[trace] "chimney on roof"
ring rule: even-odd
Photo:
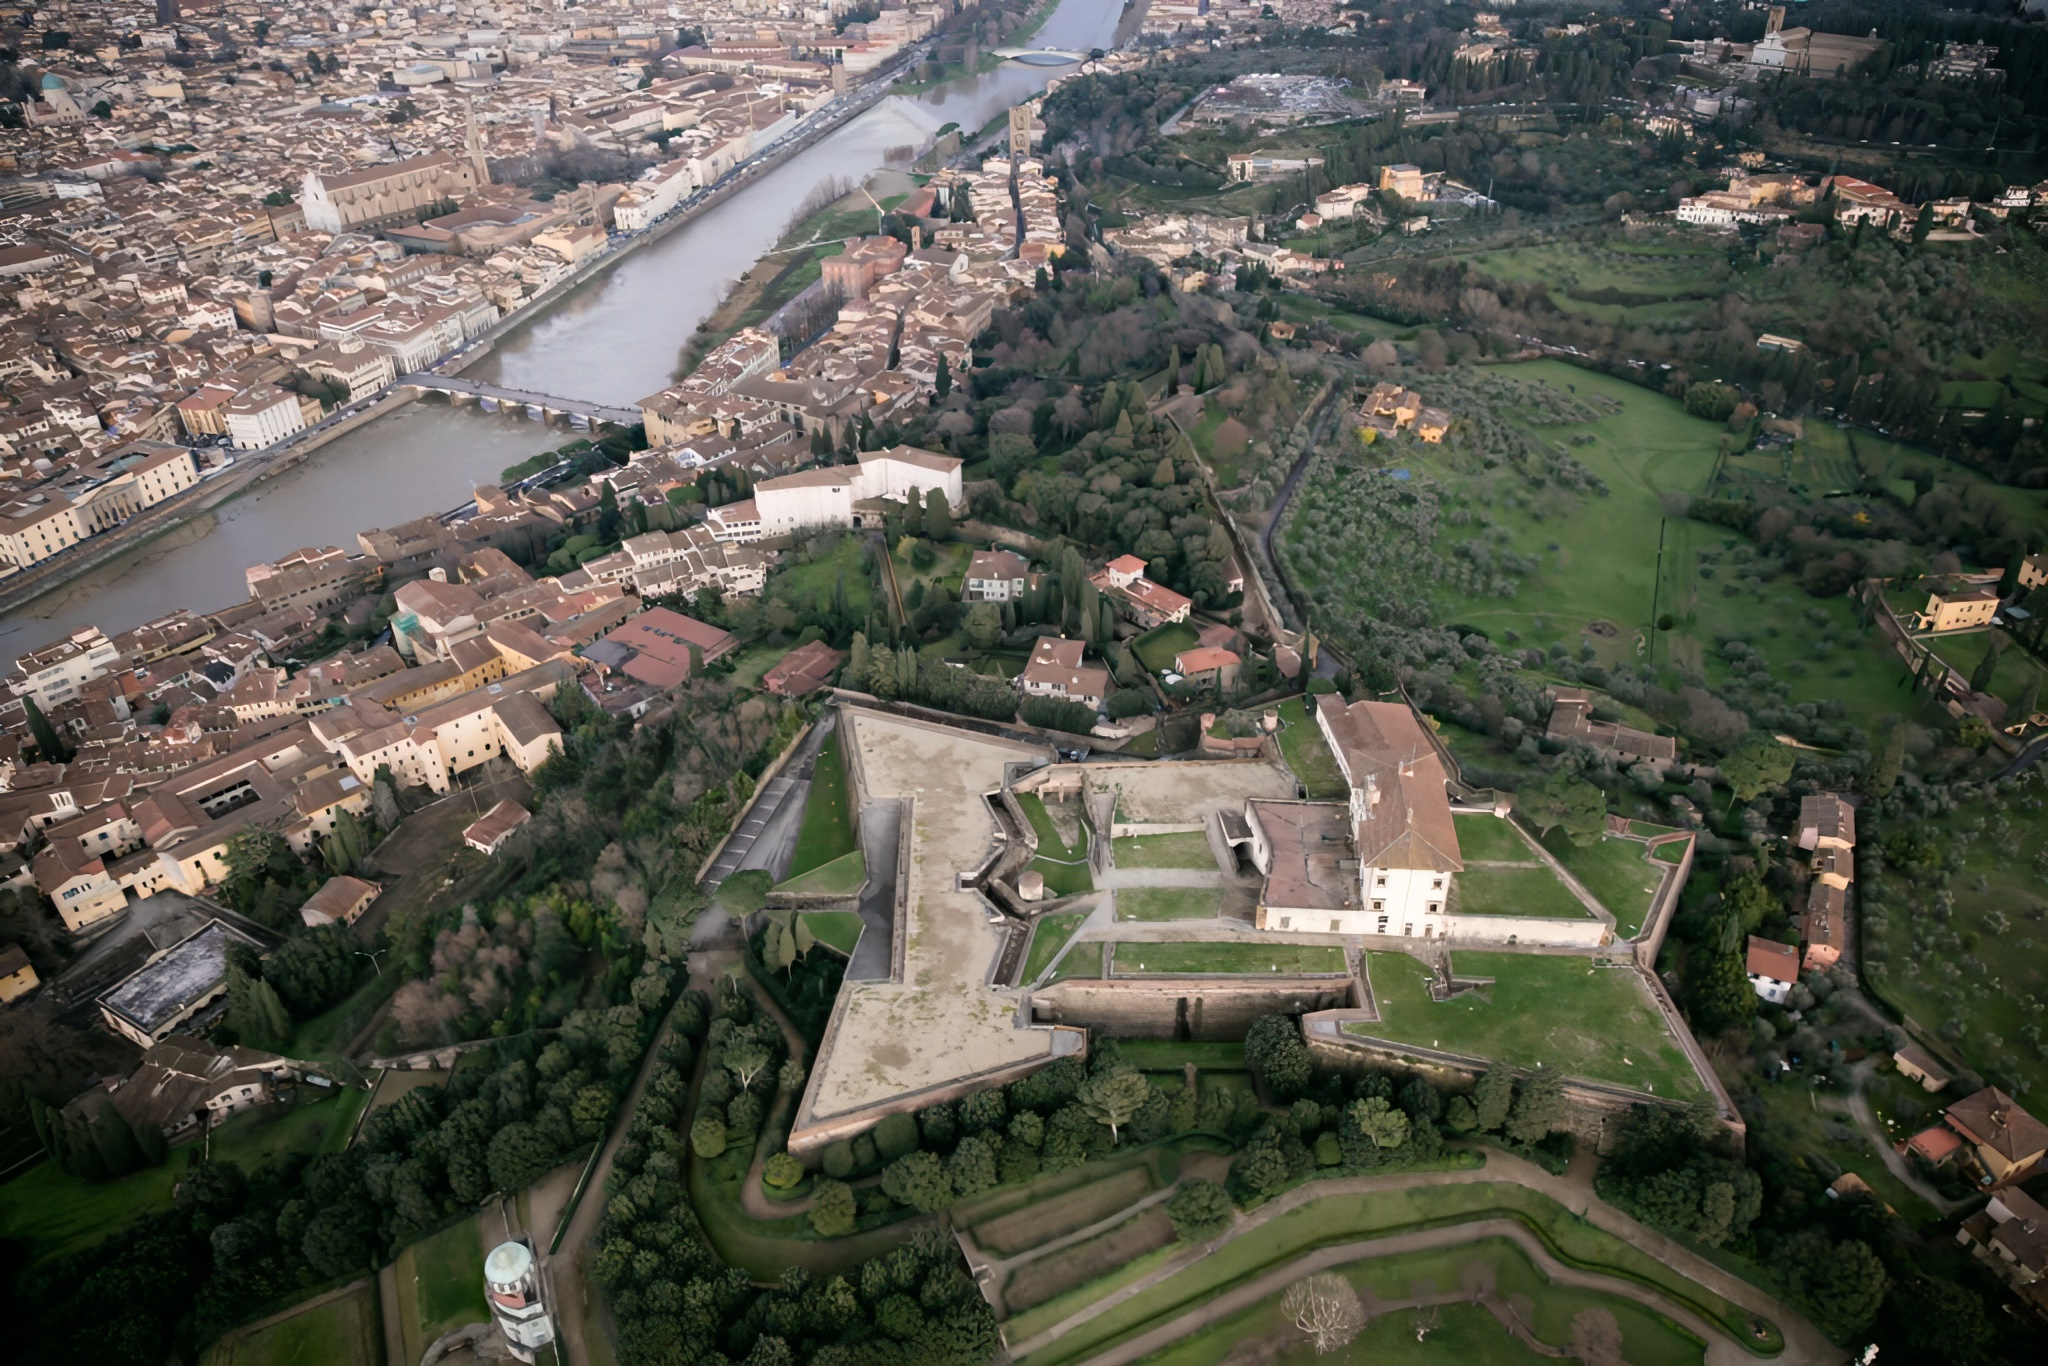
[[[1376,775],[1368,774],[1365,781],[1367,803],[1368,807],[1376,806],[1380,798]]]

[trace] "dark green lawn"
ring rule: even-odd
[[[843,730],[836,728],[833,735],[821,746],[814,765],[812,782],[803,815],[796,850],[789,874],[792,879],[855,851],[858,846],[850,806],[843,746]]]
[[[1120,837],[1114,840],[1112,854],[1118,868],[1146,868],[1214,871],[1217,866],[1207,835],[1199,832],[1187,832]]]
[[[1577,846],[1558,828],[1542,843],[1617,919],[1616,937],[1627,940],[1639,934],[1663,875],[1660,869],[1644,861],[1645,846],[1634,841],[1604,836],[1590,846]]]
[[[1342,973],[1347,968],[1342,948],[1334,946],[1260,942],[1215,942],[1161,943],[1118,943],[1114,958],[1117,975],[1202,974],[1265,975],[1297,973]]]
[[[1221,891],[1209,888],[1129,888],[1116,891],[1116,918],[1120,921],[1140,922],[1215,919],[1221,908]]]
[[[1316,722],[1311,697],[1288,699],[1279,706],[1282,727],[1279,733],[1279,743],[1288,766],[1302,784],[1309,800],[1341,800],[1347,796],[1347,786],[1336,761]]]
[[[484,1298],[483,1257],[478,1227],[474,1219],[467,1219],[411,1247],[419,1325],[424,1339],[429,1342],[451,1328],[486,1320],[489,1312]]]
[[[1438,1003],[1428,995],[1428,969],[1409,955],[1382,951],[1367,955],[1371,986],[1382,1016],[1381,1022],[1346,1026],[1350,1032],[1449,1051],[1533,1069],[1540,1063],[1575,1076],[1643,1089],[1659,1096],[1689,1098],[1704,1090],[1678,1042],[1671,1036],[1645,984],[1631,967],[1600,967],[1587,957],[1458,951],[1451,957],[1454,972],[1497,979],[1491,987]]]
[[[1070,912],[1043,917],[1037,923],[1030,946],[1022,978],[1025,983],[1033,982],[1042,975],[1086,917],[1082,912]]]
[[[1133,640],[1131,646],[1144,666],[1154,673],[1170,670],[1178,654],[1194,647],[1198,642],[1198,635],[1193,626],[1183,622],[1168,624]]]
[[[804,913],[803,921],[818,942],[850,958],[863,930],[863,923],[859,914],[843,911]]]
[[[1093,890],[1092,876],[1087,862],[1086,827],[1082,826],[1082,832],[1076,846],[1067,845],[1046,809],[1043,800],[1034,793],[1023,793],[1016,798],[1031,823],[1037,839],[1038,854],[1029,866],[1043,876],[1048,893],[1055,897],[1074,895]]]
[[[1467,866],[1466,870],[1453,876],[1451,914],[1578,919],[1588,919],[1591,914],[1548,865],[1493,867]]]
[[[1088,941],[1074,945],[1060,962],[1058,969],[1049,980],[1054,982],[1069,979],[1097,979],[1102,976],[1104,959],[1104,945],[1102,941]]]

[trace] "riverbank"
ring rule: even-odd
[[[894,165],[948,121],[971,129],[1040,92],[1058,70],[1007,63],[990,75],[960,79],[922,96],[901,97],[894,70],[816,118],[739,175],[636,237],[619,241],[446,361],[442,372],[496,387],[623,409],[672,382],[676,359],[701,320],[717,311],[733,281],[749,271],[776,273],[778,262],[762,263],[761,248],[787,235],[792,218],[821,185]],[[498,482],[502,470],[560,446],[567,436],[530,420],[413,402],[344,431],[308,434],[289,447],[290,463],[247,452],[234,474],[85,550],[78,547],[14,583],[0,582],[2,660],[89,625],[117,631],[180,609],[225,605],[246,595],[244,569],[298,546],[352,545],[359,531],[464,503],[478,483]],[[1107,46],[1122,16],[1120,0],[1061,0],[1037,40],[1067,51]]]
[[[394,386],[364,408],[341,411],[285,443],[259,451],[242,453],[227,471],[179,493],[116,528],[0,582],[0,613],[12,613],[63,589],[88,574],[143,551],[183,525],[216,510],[266,480],[290,471],[323,447],[416,400],[414,392]]]
[[[0,614],[13,613],[63,589],[88,574],[138,554],[179,526],[214,510],[265,481],[292,470],[320,448],[415,400],[414,392],[394,384],[361,409],[349,408],[269,448],[239,454],[228,472],[202,482],[120,525],[0,582]],[[456,376],[491,356],[501,338],[535,323],[582,287],[625,262],[634,252],[654,244],[753,185],[759,177],[806,150],[896,93],[893,79],[882,79],[821,119],[744,163],[698,200],[581,263],[431,370],[442,375]],[[923,50],[918,48],[901,60],[907,66]]]

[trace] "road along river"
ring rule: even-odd
[[[681,348],[737,277],[756,262],[821,183],[882,169],[889,150],[920,144],[948,121],[970,134],[1071,67],[1010,61],[990,72],[956,79],[921,94],[887,99],[596,278],[499,339],[492,354],[462,372],[467,378],[564,397],[625,406],[667,384]],[[289,471],[0,619],[0,661],[39,647],[84,624],[115,633],[182,607],[209,611],[245,597],[244,569],[302,546],[353,545],[356,532],[459,506],[477,483],[494,481],[503,468],[568,440],[562,432],[525,419],[415,402],[324,446]],[[1123,11],[1120,0],[1062,0],[1028,45],[1077,53],[1109,46]]]

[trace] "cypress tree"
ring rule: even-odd
[[[1889,795],[1897,781],[1904,756],[1905,732],[1903,723],[1894,723],[1888,729],[1874,752],[1871,764],[1864,774],[1860,787],[1866,795],[1879,798]],[[2038,682],[2038,674],[2033,681]]]
[[[119,1177],[143,1166],[143,1155],[136,1143],[134,1132],[126,1120],[109,1101],[96,1107],[89,1126],[93,1143],[109,1175]]]
[[[63,743],[32,695],[24,698],[25,711],[29,728],[36,742],[38,753],[45,763],[64,763],[71,757],[71,752]]]

